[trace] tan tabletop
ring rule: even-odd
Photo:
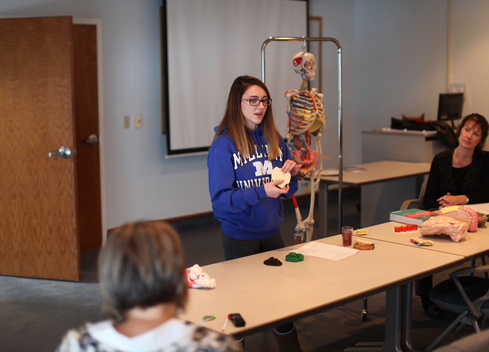
[[[422,184],[424,175],[428,174],[430,169],[430,163],[422,162],[381,161],[357,165],[355,166],[363,170],[358,172],[343,172],[343,186],[361,186],[361,227],[369,226],[388,221],[388,212],[394,209],[399,209],[402,203],[406,199],[417,198]],[[320,215],[317,217],[318,225],[319,237],[324,237],[327,233],[328,203],[328,184],[335,184],[339,182],[338,176],[322,176],[320,185],[318,211]],[[340,231],[341,219],[339,219],[338,230],[338,234]]]
[[[467,262],[485,255],[489,254],[489,229],[486,225],[478,228],[477,232],[468,232],[466,238],[457,243],[451,240],[450,236],[422,236],[419,231],[411,232],[404,232],[396,233],[394,230],[395,226],[399,226],[403,224],[396,222],[389,222],[365,228],[368,230],[368,235],[359,237],[369,238],[374,241],[380,240],[412,247],[417,247],[424,250],[441,252],[463,256]],[[418,246],[410,242],[410,238],[421,238],[433,241],[433,246]]]
[[[376,162],[368,163],[357,165],[356,166],[364,171],[352,172],[343,172],[343,184],[359,186],[380,182],[387,181],[409,177],[413,177],[423,175],[429,173],[431,163],[425,162],[413,162],[391,161],[380,161]],[[323,176],[320,180],[330,183],[339,183],[338,176]]]
[[[285,256],[294,246],[283,249],[214,264],[202,268],[217,281],[217,288],[210,290],[190,289],[189,302],[186,312],[181,317],[220,332],[227,313],[241,313],[246,322],[246,327],[236,329],[230,322],[225,330],[226,334],[241,336],[249,335],[278,325],[312,315],[362,298],[369,295],[399,287],[422,277],[459,265],[465,259],[460,256],[439,252],[428,252],[415,246],[411,247],[378,240],[374,251],[361,251],[349,257],[336,261],[308,256],[300,263],[285,262]],[[284,265],[277,267],[266,266],[262,262],[272,256],[280,259]],[[335,245],[341,245],[341,236],[331,236],[317,241]],[[217,319],[202,324],[203,315],[215,315]],[[396,310],[391,314],[399,320],[399,302],[396,302]]]

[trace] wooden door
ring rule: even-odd
[[[62,145],[74,151],[76,137],[74,119],[73,25],[71,17],[0,19],[0,227],[0,275],[6,275],[80,281],[80,260],[77,212],[76,172],[75,155],[65,158],[59,156],[49,157],[48,153],[58,151]]]
[[[80,242],[80,250],[98,248],[102,245],[101,193],[100,170],[99,121],[97,55],[97,29],[95,25],[89,25],[75,24],[73,27],[74,41],[75,103],[75,114],[77,137],[76,145],[77,155],[76,159],[78,202],[78,211]]]

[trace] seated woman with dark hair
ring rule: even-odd
[[[489,153],[483,150],[488,134],[488,122],[481,114],[473,113],[463,119],[456,133],[458,144],[456,148],[447,150],[436,155],[432,162],[423,202],[424,209],[430,209],[456,205],[483,203],[489,202]]]
[[[242,347],[233,338],[182,320],[177,317],[177,312],[185,307],[187,299],[187,288],[184,274],[186,266],[183,249],[178,235],[171,226],[163,222],[137,222],[124,225],[111,233],[106,245],[102,250],[99,259],[99,278],[103,301],[111,320],[92,324],[88,323],[76,329],[68,331],[57,351],[98,351],[102,352],[147,351],[242,351]]]
[[[489,127],[488,123],[484,116],[474,113],[466,116],[461,122],[457,131],[458,145],[453,149],[447,150],[436,155],[432,162],[424,197],[422,201],[424,209],[436,209],[450,206],[481,203],[489,203],[489,152],[482,151],[488,135]],[[429,317],[434,317],[442,313],[441,309],[432,303],[428,295],[432,287],[432,275],[415,282],[415,293],[421,297],[423,307]]]

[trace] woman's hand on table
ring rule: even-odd
[[[466,203],[466,196],[464,195],[458,195],[456,196],[452,195],[448,192],[447,194],[437,199],[441,208],[449,206],[458,205],[465,205]]]

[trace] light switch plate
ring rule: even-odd
[[[143,123],[142,120],[142,114],[137,114],[135,117],[135,127],[137,128],[141,128]]]

